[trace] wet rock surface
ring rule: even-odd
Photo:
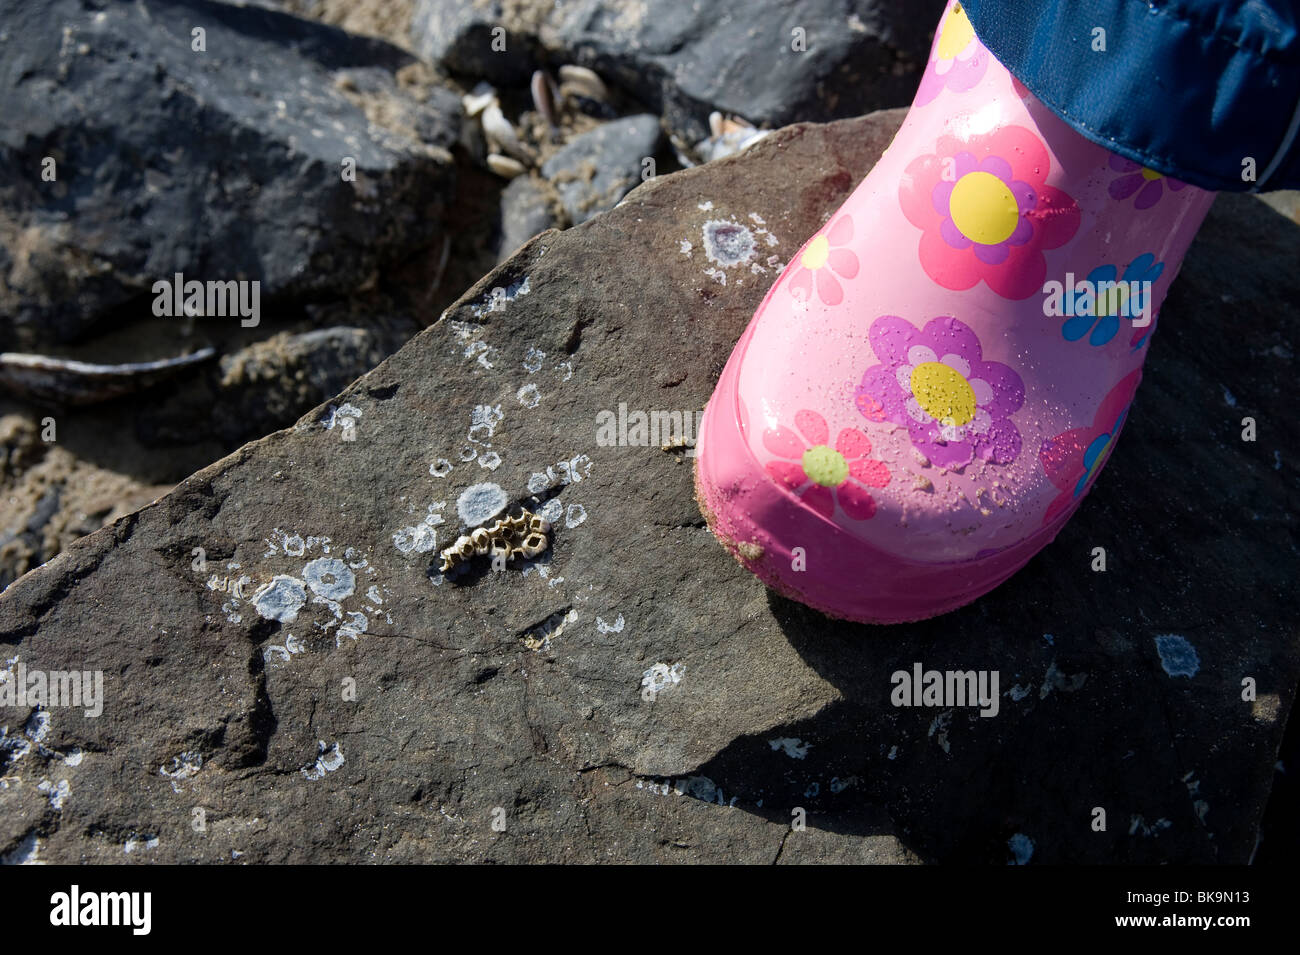
[[[455,180],[449,148],[458,136],[460,107],[454,94],[436,87],[414,96],[400,81],[415,64],[410,54],[384,43],[262,8],[191,0],[126,4],[54,0],[46,5],[4,0],[0,15],[7,41],[0,43],[0,165],[16,173],[0,185],[0,349],[24,349],[82,337],[92,326],[150,314],[153,282],[181,273],[199,281],[258,280],[264,308],[277,300],[348,293],[373,279],[376,270],[436,238]],[[345,156],[356,164],[351,182],[344,175]],[[50,159],[55,179],[42,178]]]
[[[457,0],[415,0],[410,45],[427,60],[444,62],[455,72],[500,82],[516,81],[543,60],[581,62],[664,115],[669,128],[690,144],[706,137],[709,111],[733,112],[761,125],[781,125],[797,120],[821,120],[848,116],[909,101],[928,51],[930,32],[943,4],[889,0],[815,0],[793,7],[782,0],[756,0],[742,4],[713,0],[684,5],[676,0],[585,0],[557,5],[548,0],[461,2]]]
[[[103,715],[66,707],[4,709],[0,749],[0,854],[10,861],[691,861],[1244,862],[1252,856],[1300,666],[1288,609],[1296,569],[1294,419],[1289,413],[1297,275],[1277,266],[1300,253],[1300,230],[1252,197],[1221,196],[1169,296],[1127,431],[1086,505],[1055,542],[1009,582],[971,607],[929,622],[880,629],[836,622],[770,594],[711,538],[694,503],[688,448],[598,443],[601,411],[700,411],[729,352],[778,270],[867,172],[902,120],[898,111],[835,124],[785,128],[738,157],[646,183],[616,208],[571,231],[540,235],[386,362],[288,430],[258,441],[192,476],[160,501],[89,536],[0,595],[4,668],[104,671]],[[535,560],[443,580],[437,554],[466,528],[521,505],[551,520],[550,547]],[[1000,671],[999,714],[891,706],[892,671],[924,668]],[[1095,546],[1107,548],[1108,572],[1090,571]],[[1257,442],[1240,440],[1245,415],[1259,423]],[[1246,676],[1259,685],[1254,703],[1241,699]]]

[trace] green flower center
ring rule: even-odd
[[[807,450],[802,457],[802,467],[809,479],[818,484],[827,487],[837,487],[845,481],[849,474],[849,466],[843,455],[831,447],[824,445],[818,445]]]

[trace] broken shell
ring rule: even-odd
[[[506,179],[512,179],[526,172],[526,167],[516,159],[497,153],[491,153],[486,158],[486,164],[492,172]]]
[[[599,75],[587,68],[576,65],[565,65],[558,68],[561,82],[561,91],[566,95],[583,96],[599,102],[609,102],[609,92]]]
[[[550,79],[544,71],[538,70],[531,75],[530,90],[535,109],[546,121],[553,131],[558,130],[558,119],[553,89]]]
[[[176,358],[155,361],[108,365],[34,354],[0,353],[0,385],[13,393],[39,401],[76,405],[85,405],[108,400],[148,387],[189,367],[212,359],[216,353],[214,348],[206,347],[196,352]]]
[[[480,82],[471,93],[462,96],[462,104],[467,116],[474,117],[483,112],[488,106],[497,101],[497,93],[493,87],[485,82]]]
[[[505,117],[495,100],[483,110],[480,119],[483,130],[489,141],[495,145],[502,151],[518,156],[522,154],[522,148],[515,130]]]

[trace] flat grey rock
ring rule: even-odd
[[[540,235],[395,355],[289,430],[266,437],[194,475],[157,503],[92,534],[0,595],[0,666],[104,672],[104,713],[90,719],[73,706],[0,710],[0,855],[12,861],[647,861],[1245,862],[1253,851],[1300,665],[1290,616],[1297,556],[1292,513],[1300,426],[1290,411],[1297,278],[1298,228],[1251,197],[1221,196],[1168,299],[1128,429],[1088,502],[1055,542],[1005,585],[968,608],[928,622],[879,629],[837,622],[770,594],[711,538],[692,497],[692,462],[685,448],[598,443],[601,411],[700,411],[731,348],[778,271],[871,167],[902,119],[897,111],[834,124],[785,128],[739,156],[643,184],[618,207],[573,230]],[[520,503],[553,517],[552,547],[534,562],[442,580],[436,551],[501,504]],[[891,706],[891,673],[919,662],[931,669],[998,669],[1002,679],[999,714]],[[743,261],[718,257],[709,237],[748,231],[755,251]],[[1179,673],[1172,634],[1196,652],[1193,676]],[[1090,571],[1092,547],[1107,547],[1109,571]],[[1240,441],[1243,416],[1259,422],[1259,441]],[[1258,699],[1242,700],[1243,678],[1257,681]]]
[[[579,224],[614,206],[636,185],[643,181],[643,171],[654,167],[645,165],[646,161],[654,162],[662,141],[662,136],[658,116],[643,114],[611,121],[576,137],[546,161],[540,171],[553,183],[572,224]]]
[[[499,262],[506,260],[526,242],[537,234],[559,225],[556,212],[552,208],[552,201],[544,184],[524,174],[512,180],[501,193],[499,236],[496,241]]]

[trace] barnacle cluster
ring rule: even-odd
[[[517,558],[530,559],[539,555],[549,546],[548,533],[551,525],[544,518],[521,507],[519,513],[507,516],[486,527],[481,527],[461,536],[452,544],[440,552],[441,562],[440,572],[447,573],[476,556],[502,557],[506,562]]]

